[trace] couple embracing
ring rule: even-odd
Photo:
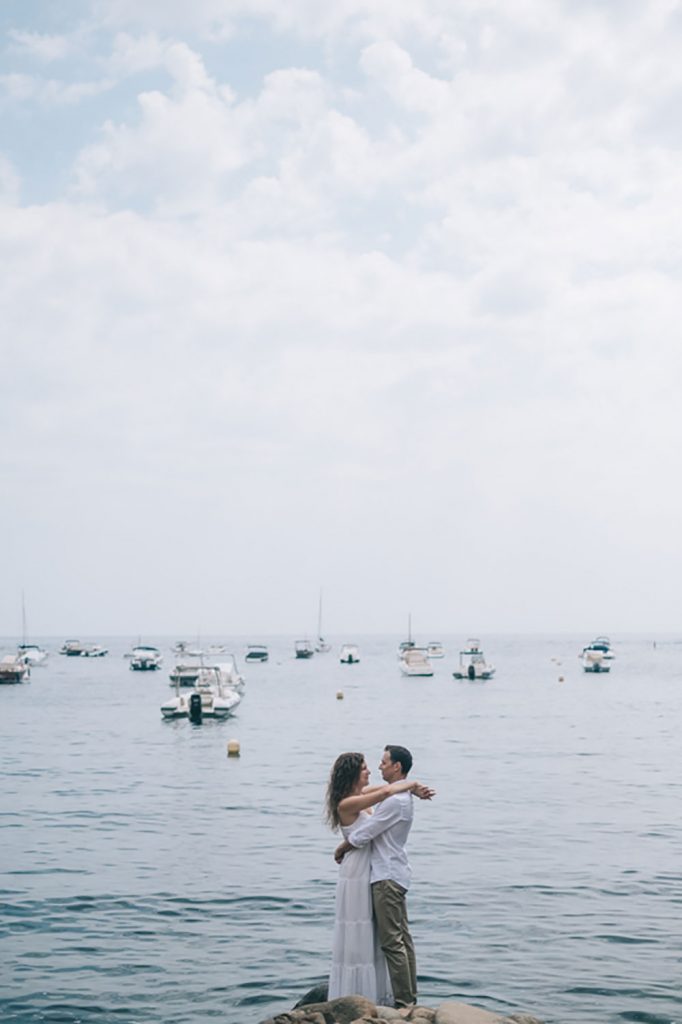
[[[344,839],[335,852],[335,859],[340,865],[336,894],[334,935],[328,999],[349,995],[361,995],[380,1005],[410,1006],[416,1002],[417,984],[414,948],[408,925],[406,898],[411,872],[405,848],[413,817],[413,795],[430,801],[436,791],[407,778],[412,765],[412,754],[403,746],[389,745],[384,749],[379,768],[383,781],[382,785],[369,786],[369,770],[362,753],[344,753],[337,758],[332,769],[327,794],[327,817],[332,829],[340,829]]]

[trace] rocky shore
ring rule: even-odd
[[[416,1006],[406,1009],[395,1009],[377,1005],[362,997],[354,996],[318,1001],[321,991],[314,989],[291,1010],[270,1018],[260,1024],[377,1024],[381,1021],[401,1022],[408,1021],[417,1024],[543,1024],[537,1018],[521,1012],[508,1015],[499,1015],[461,1002],[447,1001],[436,1007]]]

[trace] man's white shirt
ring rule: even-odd
[[[355,847],[362,847],[371,841],[370,883],[391,879],[405,889],[409,888],[411,877],[411,871],[405,848],[413,818],[413,799],[410,791],[392,795],[380,803],[373,814],[362,818],[362,823],[348,835],[348,842]]]

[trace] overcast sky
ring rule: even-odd
[[[2,359],[0,418],[2,568],[0,634],[19,632],[23,589],[31,632],[57,634],[314,633],[321,586],[327,633],[404,632],[409,610],[418,636],[506,631],[649,631],[682,629],[681,343],[682,195],[682,4],[676,0],[388,0],[72,0],[65,4],[4,0],[0,8],[0,312]]]

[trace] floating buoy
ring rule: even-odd
[[[343,691],[337,691],[336,696],[336,700],[340,700],[344,699],[344,695]]]
[[[564,676],[559,676],[558,679],[559,682],[564,682]]]
[[[227,748],[227,757],[240,757],[240,746],[239,741],[233,739],[233,740],[228,741]]]

